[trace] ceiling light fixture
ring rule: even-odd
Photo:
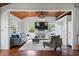
[[[47,17],[46,16],[48,12],[36,12],[38,13],[38,17],[41,18]]]

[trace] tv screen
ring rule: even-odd
[[[43,30],[48,29],[48,22],[35,22],[35,28],[39,30]]]

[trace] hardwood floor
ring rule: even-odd
[[[9,50],[0,50],[0,56],[79,56],[79,51],[75,51],[73,50],[69,47],[65,47],[65,48],[60,51],[61,50],[53,51],[41,51],[43,50],[39,51],[31,51],[33,50],[25,51],[18,51],[19,48],[12,48]]]

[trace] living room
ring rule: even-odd
[[[40,41],[43,41],[42,44],[43,47],[43,42],[49,42],[45,40],[49,39],[50,42],[51,36],[56,36],[60,35],[60,38],[62,38],[62,47],[61,49],[65,48],[63,46],[63,45],[68,46],[66,45],[72,46],[69,48],[74,49],[75,49],[74,47],[73,32],[73,18],[72,20],[73,13],[72,8],[73,10],[73,4],[65,4],[64,3],[64,7],[60,5],[63,5],[63,4],[53,4],[53,5],[51,4],[9,4],[3,7],[1,7],[1,31],[2,29],[1,36],[1,47],[2,51],[3,49],[7,50],[10,49],[10,37],[13,35],[21,33],[22,34],[25,36],[28,36],[25,38],[28,38],[24,41],[26,41],[26,43],[25,43],[19,48],[23,49],[24,48],[24,50],[34,50],[29,48],[27,49],[23,47],[27,47],[25,46],[28,41],[33,40],[31,39],[35,39],[36,35],[37,36],[39,37],[36,39],[41,39],[36,41],[35,41],[37,46],[39,46],[40,42],[41,43]],[[42,48],[44,49],[48,48],[50,51],[52,49],[49,49],[51,47],[47,46],[49,47]],[[43,5],[46,5],[50,7],[46,7]],[[41,49],[37,48],[39,49],[37,50],[43,50]],[[27,7],[24,7],[22,6],[26,6],[27,5]],[[4,15],[6,16],[4,19]],[[4,46],[4,42],[5,40],[5,44]],[[16,7],[13,6],[17,5],[16,6]],[[30,42],[34,43],[32,41]],[[13,43],[12,41],[11,45]],[[27,44],[29,45],[28,47],[31,45]],[[38,6],[40,7],[35,7]],[[16,41],[19,42],[21,41]],[[36,46],[35,49],[36,51]],[[58,51],[60,50],[59,48]],[[52,5],[52,7],[50,6]],[[62,11],[61,9],[62,7]],[[39,40],[39,44],[38,43]],[[42,6],[39,6],[40,5]],[[21,7],[18,7],[19,6]],[[28,7],[29,6],[31,7]]]
[[[29,11],[27,12],[27,11],[24,11],[25,12],[19,11],[18,13],[17,11],[11,12],[11,14],[10,14],[10,38],[13,33],[13,32],[17,34],[19,33],[25,33],[26,36],[28,34],[29,35],[29,39],[31,39],[31,40],[34,39],[35,36],[39,36],[39,38],[40,40],[45,40],[46,39],[47,40],[47,39],[50,39],[51,36],[50,36],[50,34],[55,35],[55,22],[56,22],[56,17],[50,17],[51,16],[47,17],[47,16],[45,16],[47,12],[48,13],[48,12],[45,11],[39,11],[37,12],[37,11],[31,11],[30,13]],[[59,12],[62,13],[62,11],[58,11],[56,12],[56,11],[51,13],[57,13],[58,12],[59,13]],[[31,14],[36,13],[36,15],[34,16],[32,15],[32,16],[29,16],[29,15],[31,15]],[[24,15],[26,15],[25,18],[22,18],[22,16],[24,17]],[[42,13],[46,13],[42,15]],[[16,27],[14,29],[12,27]],[[42,15],[41,18],[40,15]],[[23,15],[23,13],[25,14]],[[21,17],[19,15],[21,15]],[[43,26],[42,28],[41,26]],[[38,16],[37,13],[38,13]],[[27,16],[28,15],[28,17]],[[49,12],[50,13],[50,12]],[[18,14],[19,14],[19,15]],[[54,15],[53,15],[54,16]],[[15,30],[14,30],[15,29]],[[46,34],[47,33],[47,34]],[[28,40],[28,39],[27,40]]]

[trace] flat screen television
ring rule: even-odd
[[[48,28],[48,22],[35,22],[35,29],[42,30],[47,30]]]

